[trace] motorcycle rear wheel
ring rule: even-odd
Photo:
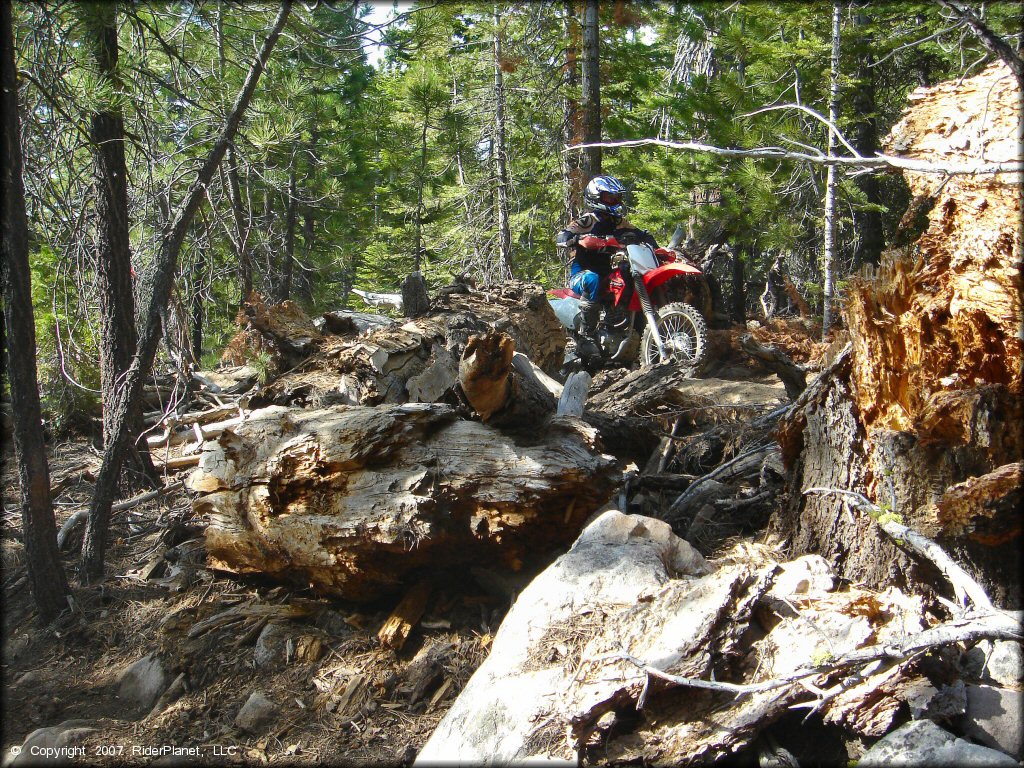
[[[708,334],[706,322],[698,310],[690,304],[675,302],[664,306],[657,313],[658,330],[666,349],[674,363],[687,367],[694,367],[702,363],[708,352]],[[649,326],[644,331],[641,343],[640,362],[643,367],[661,362],[657,344]]]

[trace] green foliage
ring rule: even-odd
[[[566,267],[556,257],[552,237],[565,220],[565,103],[580,101],[579,85],[565,85],[567,45],[579,41],[579,19],[566,18],[566,3],[445,3],[403,5],[407,15],[384,32],[384,60],[371,67],[361,46],[358,3],[297,4],[232,148],[241,200],[232,201],[226,161],[187,239],[177,291],[185,308],[200,296],[204,309],[204,365],[214,365],[217,351],[234,332],[240,292],[239,250],[243,241],[257,291],[273,297],[280,286],[288,242],[293,252],[292,298],[312,310],[338,308],[355,287],[392,293],[413,267],[418,232],[426,278],[435,287],[464,272],[485,283],[494,276],[496,257],[495,35],[501,35],[514,275],[552,285],[564,281]],[[98,383],[91,256],[92,162],[86,134],[90,112],[103,108],[122,111],[127,129],[133,263],[140,276],[151,261],[169,212],[222,125],[274,9],[224,3],[18,5],[19,67],[33,76],[23,84],[26,184],[34,239],[33,281],[42,386],[49,417],[62,424],[76,407],[93,404]],[[605,139],[661,138],[740,148],[774,146],[803,151],[827,146],[827,128],[804,112],[762,108],[796,103],[826,113],[832,12],[830,4],[747,2],[601,4],[601,86]],[[744,256],[749,281],[760,281],[780,253],[810,303],[820,305],[823,168],[789,159],[747,160],[647,147],[604,151],[604,170],[623,179],[631,191],[631,219],[665,243],[680,222],[701,238],[728,242]],[[844,11],[839,128],[853,138],[869,127],[883,137],[902,112],[913,87],[978,71],[990,58],[972,35],[950,30],[937,3],[856,3]],[[856,179],[844,178],[840,187],[839,282],[849,275],[864,215],[877,212],[891,235],[909,199],[900,177],[885,174],[873,199]],[[120,83],[115,87],[99,81],[90,54],[97,19],[116,10],[119,19]],[[1015,4],[989,3],[985,21],[1002,36],[1017,32]],[[289,184],[294,177],[294,221],[289,232]],[[237,232],[232,202],[239,202],[245,231]]]

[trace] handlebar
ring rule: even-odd
[[[578,240],[579,245],[588,250],[594,250],[604,248],[621,248],[622,246],[616,238],[612,236],[605,238],[589,235],[585,235]]]

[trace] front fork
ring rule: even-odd
[[[633,279],[634,286],[646,319],[657,346],[661,362],[666,362],[670,359],[659,331],[657,319],[651,300],[642,276],[633,272]]]

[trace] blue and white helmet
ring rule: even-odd
[[[593,178],[587,185],[584,194],[585,202],[588,208],[594,211],[602,211],[621,218],[625,214],[626,210],[623,200],[625,188],[618,180],[610,176],[602,175]]]

